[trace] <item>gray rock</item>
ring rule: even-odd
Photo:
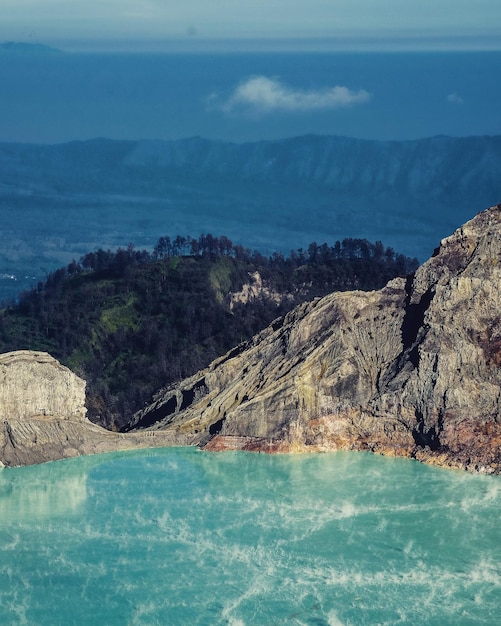
[[[213,450],[229,448],[277,451],[371,450],[383,454],[407,456],[431,463],[489,473],[500,473],[501,305],[501,204],[481,213],[443,241],[433,257],[410,278],[393,280],[381,291],[336,293],[302,306],[212,364],[203,371],[161,394],[154,403],[134,417],[133,426],[193,436],[200,445]]]
[[[88,421],[85,416],[85,382],[79,378],[47,353],[22,350],[0,355],[0,466],[11,466],[26,465],[81,455],[125,449],[171,445],[175,443],[190,443],[188,439],[177,440],[167,433],[156,433],[122,434],[110,432]]]
[[[45,353],[23,351],[0,355],[0,462],[4,465],[22,465],[78,455],[141,447],[196,444],[208,450],[241,449],[274,452],[349,450],[367,450],[387,455],[406,456],[438,465],[488,473],[500,473],[501,420],[500,415],[501,381],[501,204],[484,211],[443,241],[436,253],[410,277],[393,280],[381,291],[336,293],[302,305],[254,337],[213,362],[209,367],[160,394],[153,403],[133,417],[128,434],[111,433],[85,419],[84,395],[85,383]]]

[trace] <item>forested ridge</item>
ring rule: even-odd
[[[143,407],[158,389],[194,373],[237,344],[251,337],[277,317],[284,314],[300,303],[337,290],[378,289],[396,275],[405,275],[417,269],[417,262],[384,246],[381,242],[371,243],[363,239],[346,239],[333,245],[312,243],[306,250],[293,251],[287,256],[277,253],[267,256],[232,243],[227,237],[205,234],[198,237],[161,237],[152,252],[137,249],[132,245],[115,251],[99,249],[51,273],[35,288],[22,294],[16,303],[5,304],[0,314],[0,352],[24,349],[47,351],[87,381],[88,418],[113,429],[122,429],[134,412]]]

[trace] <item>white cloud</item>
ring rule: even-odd
[[[464,102],[463,98],[456,93],[454,92],[450,93],[447,97],[447,101],[450,103],[455,104],[463,104]]]
[[[337,86],[315,90],[301,90],[292,88],[275,79],[271,79],[265,76],[255,76],[240,84],[226,100],[219,103],[219,107],[226,112],[242,109],[264,113],[278,111],[302,112],[345,107],[366,102],[370,99],[371,94],[364,90],[353,91],[344,86]],[[218,97],[213,95],[211,99],[213,103],[218,101]]]

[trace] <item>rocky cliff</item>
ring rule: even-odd
[[[439,465],[489,473],[501,472],[501,294],[501,204],[479,214],[442,242],[435,254],[410,277],[393,280],[381,291],[335,293],[299,307],[246,343],[241,344],[196,375],[159,394],[154,403],[134,416],[129,434],[112,433],[90,423],[85,416],[85,383],[46,353],[23,351],[0,355],[0,464],[22,465],[78,455],[122,449],[194,443],[208,450],[241,449],[271,452],[349,450],[367,450],[389,455],[407,456]]]
[[[177,440],[168,433],[144,433],[124,435],[110,432],[91,423],[85,416],[85,382],[46,353],[23,350],[0,355],[0,466],[26,465],[85,454],[140,447],[150,447],[190,442],[184,438]]]
[[[25,419],[34,416],[51,416],[63,419],[82,420],[86,415],[85,402],[85,382],[64,367],[47,353],[21,350],[0,355],[0,415],[13,419]]]
[[[501,416],[500,411],[501,383],[501,204],[481,213],[443,241],[432,258],[420,267],[412,277],[393,280],[379,292],[336,293],[299,307],[247,343],[242,344],[198,374],[160,395],[153,404],[134,417],[133,427],[188,436],[206,449],[217,450],[226,448],[271,451],[368,450],[389,455],[407,456],[431,463],[489,473],[500,473]]]

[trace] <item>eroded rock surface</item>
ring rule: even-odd
[[[249,341],[212,363],[208,368],[163,393],[151,406],[134,416],[132,427],[189,436],[206,449],[248,449],[269,451],[353,449],[413,457],[426,462],[490,473],[500,473],[501,307],[501,204],[481,213],[443,241],[433,257],[410,278],[393,280],[381,291],[336,293],[301,306]]]
[[[38,352],[21,350],[8,353],[0,354],[0,414],[11,419],[22,419],[37,416],[50,416],[64,419],[81,420],[86,416],[85,401],[85,382],[79,378],[55,359],[45,352]]]
[[[9,466],[26,465],[80,455],[141,447],[153,447],[178,443],[169,433],[133,433],[125,435],[110,432],[88,421],[85,416],[85,382],[47,353],[22,350],[0,355],[0,465]],[[191,442],[184,438],[179,443]]]

